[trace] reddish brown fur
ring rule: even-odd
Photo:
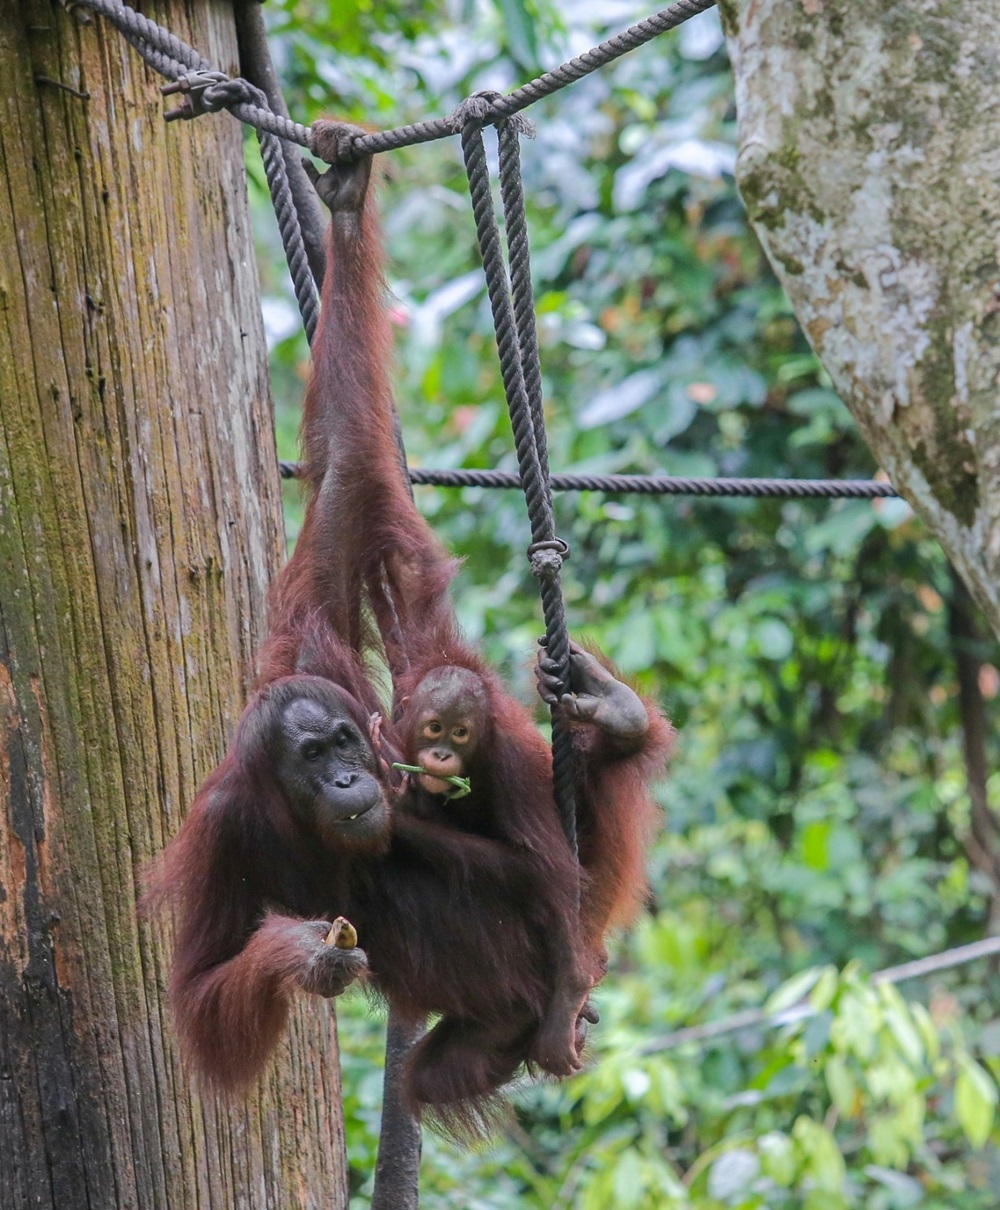
[[[336,853],[324,848],[296,822],[270,769],[269,744],[281,702],[334,679],[299,675],[279,677],[258,690],[248,703],[226,756],[201,787],[181,830],[151,872],[145,904],[155,906],[167,899],[177,908],[178,921],[169,995],[184,1056],[208,1085],[223,1091],[240,1091],[259,1074],[284,1028],[290,994],[309,974],[311,958],[295,931],[305,921],[326,921],[347,910],[350,863],[383,852],[389,838],[363,845],[358,853]],[[341,696],[358,727],[366,726],[371,695],[363,676],[352,682],[345,672],[352,659],[327,637],[310,645],[337,658],[327,668],[352,688]]]
[[[173,900],[180,916],[172,981],[172,1003],[186,1054],[210,1083],[224,1089],[241,1088],[259,1072],[284,1025],[291,990],[311,984],[303,933],[342,913],[356,925],[377,986],[400,1011],[415,1017],[438,1011],[444,1017],[417,1049],[408,1072],[415,1101],[430,1104],[455,1128],[477,1130],[496,1090],[535,1057],[539,1030],[559,984],[571,984],[578,1001],[603,971],[603,935],[609,925],[624,922],[643,890],[642,852],[654,813],[647,786],[661,766],[670,727],[651,709],[651,729],[637,752],[625,751],[592,727],[578,726],[582,909],[578,928],[573,922],[579,872],[554,814],[549,753],[531,718],[459,633],[446,592],[455,568],[414,507],[400,473],[388,375],[390,345],[375,214],[369,199],[362,214],[334,208],[330,256],[302,428],[310,499],[295,553],[273,588],[271,633],[262,652],[256,686],[226,757],[205,783],[153,876],[151,897]],[[402,725],[386,742],[404,748],[409,738],[403,704],[429,670],[446,664],[466,668],[478,677],[489,700],[489,733],[470,763],[472,794],[445,806],[441,798],[413,788],[398,802],[389,849],[380,856],[371,845],[334,851],[302,833],[274,776],[269,748],[283,695],[309,691],[312,677],[337,686],[349,715],[360,727],[378,706],[362,660],[382,645],[392,673]]]
[[[405,705],[429,672],[444,665],[469,669],[480,679],[489,700],[490,732],[465,771],[473,784],[470,796],[446,802],[415,784],[396,806],[393,847],[383,870],[406,864],[410,877],[376,878],[371,887],[373,905],[386,896],[394,910],[374,913],[363,939],[378,985],[393,1004],[414,1016],[441,1011],[445,1016],[418,1047],[410,1064],[411,1091],[417,1102],[433,1105],[450,1126],[476,1128],[483,1107],[524,1061],[538,1060],[537,1037],[559,987],[572,1003],[570,1028],[582,1000],[604,970],[603,938],[609,926],[627,923],[644,891],[643,854],[656,817],[648,786],[661,770],[672,730],[652,706],[647,737],[629,751],[592,727],[578,725],[581,874],[564,837],[553,804],[550,754],[531,717],[460,633],[446,591],[455,567],[412,503],[400,479],[392,435],[390,394],[383,367],[389,336],[381,284],[381,261],[371,196],[367,198],[359,242],[335,219],[326,279],[335,291],[337,339],[317,352],[317,379],[347,350],[370,364],[336,376],[336,389],[310,393],[308,404],[329,408],[326,430],[348,423],[354,494],[363,505],[363,588],[378,622],[394,683],[399,747],[412,763],[416,747]],[[583,884],[579,927],[573,924],[578,881]],[[352,394],[352,381],[378,384]]]
[[[624,751],[609,737],[594,727],[573,726],[578,774],[577,798],[579,859],[588,873],[589,891],[582,903],[581,924],[586,944],[599,950],[605,933],[631,924],[646,895],[645,855],[658,822],[659,810],[650,792],[651,785],[661,777],[674,740],[674,731],[655,704],[644,698],[651,726],[638,751]],[[610,662],[597,651],[591,651],[619,679],[623,679]]]
[[[310,954],[300,943],[303,923],[350,914],[351,869],[372,864],[370,850],[331,852],[298,825],[273,774],[270,746],[278,718],[274,695],[294,693],[303,673],[336,685],[351,717],[362,729],[379,706],[363,664],[364,653],[380,640],[362,603],[379,562],[378,543],[369,544],[364,518],[379,516],[392,528],[399,495],[407,496],[393,454],[369,476],[350,454],[364,443],[357,429],[386,424],[378,445],[392,450],[392,413],[387,374],[392,336],[378,320],[383,308],[378,270],[346,299],[332,274],[325,289],[313,370],[307,392],[302,433],[310,495],[295,552],[273,587],[270,605],[271,631],[261,653],[255,687],[225,758],[200,789],[181,830],[150,874],[147,904],[169,901],[177,908],[178,925],[171,982],[171,1000],[184,1054],[205,1081],[223,1091],[240,1090],[258,1074],[284,1027],[291,989],[308,981]],[[378,255],[369,219],[346,242],[367,265]],[[374,401],[369,414],[358,405],[331,415],[331,406],[344,399]],[[360,356],[353,342],[368,337],[378,342]]]

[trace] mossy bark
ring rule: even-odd
[[[302,1007],[274,1071],[244,1106],[198,1099],[179,1063],[162,997],[168,962],[168,927],[136,916],[143,867],[174,833],[203,776],[219,758],[240,710],[262,628],[265,590],[282,556],[279,491],[239,125],[226,113],[165,126],[159,83],[112,27],[43,0],[0,0],[0,750],[0,1207],[62,1210],[335,1207],[347,1205],[334,1015],[321,1003]],[[236,69],[232,11],[226,3],[168,1],[154,15],[226,71]]]
[[[736,77],[739,130],[738,183],[752,222],[813,346],[892,481],[933,531],[1000,635],[1000,137],[994,117],[1000,92],[1000,0],[971,5],[958,0],[860,4],[853,0],[720,0]]]

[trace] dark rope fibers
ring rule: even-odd
[[[117,0],[77,0],[81,6],[93,10],[112,22],[152,68],[174,82],[192,74],[216,78],[192,81],[197,94],[193,110],[177,116],[192,116],[225,108],[246,124],[307,148],[311,147],[311,128],[272,111],[265,100],[244,88],[249,82],[214,71],[211,64],[192,48],[161,26]],[[543,97],[548,96],[714,6],[717,0],[680,0],[580,55],[507,94],[498,97],[482,120],[487,126],[517,113]],[[455,114],[355,138],[352,149],[357,157],[454,136],[462,127]]]
[[[521,486],[525,496],[532,540],[528,550],[532,571],[539,582],[546,632],[546,650],[567,693],[570,685],[570,644],[558,571],[570,548],[555,532],[541,405],[537,344],[534,334],[534,312],[525,311],[530,299],[530,268],[527,262],[526,230],[519,231],[519,296],[515,298],[501,249],[480,117],[485,98],[474,97],[468,101],[461,139],[476,227],[496,335],[501,372],[513,432]],[[567,839],[574,854],[578,851],[572,725],[559,705],[551,707],[554,801]],[[522,193],[516,159],[510,160],[510,140],[504,142],[508,158],[506,203],[511,192]],[[526,383],[537,383],[537,397],[533,409]],[[504,225],[510,238],[510,220]],[[508,132],[516,143],[518,133]]]
[[[552,489],[559,492],[590,491],[612,494],[632,494],[738,498],[742,497],[796,499],[889,499],[898,498],[898,494],[891,484],[874,480],[685,477],[659,475],[619,474],[555,473],[550,476]],[[517,489],[522,486],[516,472],[494,470],[410,468],[409,473],[412,484],[453,488],[469,487],[504,490]],[[279,467],[282,478],[291,479],[299,476],[299,463],[281,460]]]

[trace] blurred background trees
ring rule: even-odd
[[[995,1208],[1000,1169],[994,1113],[1000,1065],[997,965],[985,960],[922,980],[872,987],[864,973],[981,937],[1000,915],[1000,861],[996,837],[998,653],[935,542],[904,503],[657,499],[571,494],[557,498],[558,530],[573,546],[564,574],[570,622],[662,700],[682,739],[662,795],[666,819],[652,856],[652,899],[641,925],[620,945],[601,993],[591,1069],[567,1085],[523,1089],[511,1131],[486,1152],[464,1155],[431,1136],[425,1145],[424,1207],[792,1208]],[[734,91],[717,16],[710,12],[531,110],[538,134],[523,150],[553,469],[806,477],[871,476],[879,468],[805,341],[749,227],[735,185]],[[294,116],[342,115],[378,128],[447,112],[473,89],[511,87],[646,14],[633,0],[440,0],[434,4],[286,0],[266,6],[274,53]],[[410,461],[427,466],[515,467],[458,145],[452,140],[384,156],[383,206],[399,335],[398,396]],[[465,563],[458,585],[461,620],[531,701],[530,659],[541,618],[524,551],[529,539],[520,493],[416,489],[419,506]],[[307,356],[262,187],[255,201],[282,457],[292,457]],[[340,1004],[348,1146],[360,1207],[372,1168],[380,1099],[379,1030],[360,997]],[[774,1011],[807,996],[813,1013],[776,1029],[756,1027],[664,1049],[656,1044],[675,1029],[767,1004]],[[289,532],[294,535],[298,504],[288,493]]]

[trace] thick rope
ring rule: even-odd
[[[499,170],[505,232],[510,270],[511,292],[524,386],[532,422],[540,472],[550,512],[552,505],[546,432],[544,420],[542,383],[537,338],[535,308],[531,281],[529,252],[524,195],[521,180],[519,134],[513,122],[505,120],[498,124]]]
[[[270,110],[286,119],[291,116],[270,53],[261,4],[254,0],[239,0],[234,9],[241,75],[264,92]],[[324,239],[327,223],[325,211],[303,166],[300,147],[283,140],[282,149],[288,181],[316,287],[321,290],[325,267]]]
[[[540,583],[549,658],[555,662],[564,685],[569,683],[569,643],[558,573],[569,547],[555,536],[533,301],[517,130],[510,118],[532,103],[555,92],[714,5],[715,0],[679,0],[675,4],[509,94],[473,97],[449,117],[386,132],[353,137],[350,153],[358,156],[448,136],[460,129],[479,241],[488,283],[503,377],[532,533],[529,555]],[[318,320],[318,296],[288,178],[285,141],[311,147],[311,130],[271,110],[265,93],[243,78],[230,79],[183,41],[118,0],[81,0],[82,4],[109,19],[152,68],[174,82],[164,93],[184,93],[181,106],[167,117],[191,117],[225,108],[258,131],[262,158],[297,301],[309,341],[313,340]],[[555,798],[568,840],[576,848],[572,745],[569,723],[557,707],[553,709],[553,762]],[[510,263],[510,279],[502,259],[481,132],[484,124],[499,124],[501,186]],[[668,491],[664,483],[636,476],[632,485],[604,490]],[[890,491],[853,490],[839,483],[834,491],[806,491],[802,494],[889,495]],[[722,481],[712,481],[712,486],[691,494],[727,494]],[[749,490],[749,494],[791,494],[787,481],[781,491]],[[417,472],[410,475],[413,482],[427,481]]]
[[[214,71],[212,65],[190,46],[164,28],[117,0],[78,0],[79,4],[98,13],[116,26],[149,66],[168,79],[176,81],[191,73]],[[303,146],[309,145],[310,128],[274,113],[242,87],[253,88],[246,80],[229,78],[223,73],[215,73],[218,78],[200,92],[199,112],[228,108],[240,121]]]
[[[242,110],[278,117],[270,112],[265,93],[244,79],[231,79],[212,69],[212,65],[195,50],[165,29],[128,7],[113,0],[80,0],[83,4],[104,16],[116,26],[149,66],[172,81],[182,81],[186,86],[178,91],[187,97],[186,105],[194,105],[194,112],[211,111],[227,106],[239,118]],[[297,302],[308,339],[312,341],[318,320],[318,297],[289,184],[279,131],[275,131],[262,122],[250,122],[256,127],[265,171]]]
[[[493,101],[481,118],[484,126],[512,116],[543,97],[548,96],[715,5],[716,0],[680,0],[566,63]],[[174,81],[192,72],[212,71],[211,64],[175,35],[117,0],[77,0],[82,5],[109,19],[154,70]],[[223,77],[202,92],[199,112],[226,108],[241,121],[309,149],[312,129],[276,113],[248,97],[225,92],[226,85],[243,83]],[[450,137],[461,129],[461,106],[455,114],[354,138],[353,152],[359,157]]]
[[[897,498],[898,494],[891,484],[870,480],[823,480],[756,478],[706,478],[653,475],[600,475],[573,473],[556,473],[550,478],[554,491],[595,491],[609,494],[630,493],[639,494],[737,498],[741,497],[799,499],[804,498],[847,498],[854,499]],[[458,470],[411,468],[411,480],[414,484],[447,487],[477,487],[491,489],[507,489],[520,487],[519,477],[512,472],[463,469]]]
[[[873,480],[827,480],[760,478],[715,478],[654,475],[601,475],[574,473],[554,473],[550,481],[554,491],[592,491],[610,494],[631,494],[737,498],[742,497],[796,499],[816,498],[885,499],[899,498],[892,484]],[[409,473],[412,484],[453,488],[469,487],[504,490],[521,488],[520,477],[514,472],[492,470],[411,468]],[[300,477],[299,463],[281,460],[279,467],[281,477],[288,479]]]
[[[265,169],[298,305],[311,343],[318,319],[318,300],[286,167],[289,141],[312,149],[312,130],[272,110],[264,92],[242,77],[230,78],[174,34],[118,0],[79,0],[81,4],[113,23],[149,66],[174,83],[165,94],[183,93],[181,105],[166,117],[191,117],[225,108],[258,131]],[[501,121],[713,6],[716,0],[679,0],[674,4],[507,95],[494,94],[478,98],[477,122],[482,125]],[[529,346],[534,339],[534,318],[529,279],[513,266],[523,263],[518,249],[527,247],[519,173],[516,131],[508,130],[504,137],[506,162],[512,166],[503,179],[518,182],[512,197],[505,196],[514,283],[517,329],[523,366],[529,367],[525,386],[536,431],[536,460],[540,465],[539,482],[551,505],[544,427],[540,422],[540,377],[534,381],[537,352]],[[385,132],[353,137],[350,154],[355,157],[453,135],[468,121],[470,102],[465,102],[450,116]],[[530,325],[525,307],[531,307]]]
[[[287,174],[286,161],[281,139],[273,134],[258,129],[258,138],[272,203],[276,216],[297,303],[309,343],[313,342],[319,318],[319,300]]]
[[[511,297],[524,390],[545,505],[537,530],[552,535],[547,538],[535,538],[536,526],[532,527],[534,541],[530,550],[533,573],[538,577],[546,622],[546,655],[554,663],[566,692],[570,686],[570,646],[559,576],[562,560],[570,554],[568,546],[555,536],[552,493],[543,405],[542,380],[531,277],[528,235],[521,170],[518,123],[524,120],[519,118],[502,120],[498,125],[500,187],[509,264]],[[571,846],[576,849],[575,766],[572,726],[561,707],[551,707],[554,794],[563,826]]]
[[[474,115],[476,97],[469,104],[470,119],[462,128],[462,147],[468,176],[477,234],[493,317],[502,376],[531,530],[532,541],[529,551],[533,572],[539,580],[545,622],[547,655],[555,662],[563,685],[569,686],[569,641],[558,571],[569,548],[555,534],[547,469],[543,473],[533,417],[526,390],[519,328],[516,320],[495,216],[481,124]],[[567,839],[575,854],[577,846],[572,734],[569,721],[557,705],[552,708],[553,787],[556,806]],[[520,267],[523,278],[529,277],[526,263]],[[527,245],[525,237],[522,251],[526,257]]]
[[[489,125],[519,112],[543,97],[550,95],[611,62],[615,59],[681,24],[715,5],[716,0],[680,0],[667,8],[627,29],[596,47],[550,71],[492,102],[481,118],[482,125]],[[460,130],[461,106],[455,113],[444,118],[429,120],[386,131],[373,133],[355,140],[355,153],[373,154],[448,137]]]

